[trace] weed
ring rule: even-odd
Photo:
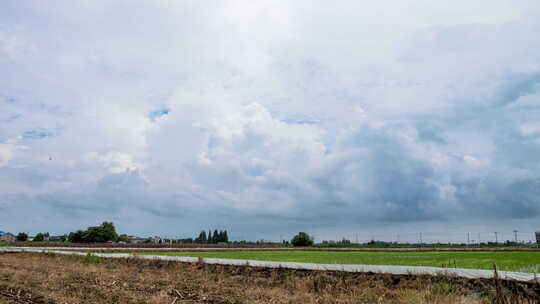
[[[104,258],[97,256],[91,253],[86,254],[88,255],[82,257],[81,260],[82,263],[87,264],[98,264],[103,262]]]
[[[436,282],[431,285],[431,292],[434,294],[448,295],[457,292],[458,290],[457,286],[449,282],[441,281],[440,282]]]

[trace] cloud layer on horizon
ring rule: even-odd
[[[56,1],[39,4],[22,1],[3,1],[0,13],[0,130],[0,229],[65,232],[110,218],[125,231],[143,234],[192,235],[203,227],[227,227],[247,238],[271,237],[300,230],[315,231],[325,237],[324,231],[364,227],[375,230],[387,227],[419,227],[437,224],[448,227],[467,224],[535,229],[540,217],[540,55],[540,5],[535,1],[454,1],[450,5],[428,1],[373,2],[353,1],[328,6],[303,0],[292,3],[230,1],[221,3],[151,1],[134,4],[128,1]]]

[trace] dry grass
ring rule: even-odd
[[[443,277],[401,276],[302,271],[184,263],[133,259],[103,259],[95,257],[81,257],[44,254],[19,253],[15,254],[0,254],[0,303],[172,303],[176,304],[195,303],[393,303],[490,303],[495,300],[495,282],[481,280],[468,280]],[[539,287],[529,284],[503,283],[507,298],[516,302],[537,303],[540,293]]]

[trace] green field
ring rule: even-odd
[[[496,264],[499,270],[526,272],[540,272],[540,252],[336,252],[314,251],[222,251],[220,252],[145,252],[140,254],[218,258],[241,259],[268,261],[297,262],[333,264],[354,264],[387,265],[424,266],[478,269],[493,269],[493,264]]]

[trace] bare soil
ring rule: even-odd
[[[242,303],[246,304],[261,303],[540,303],[540,285],[494,280],[472,280],[447,277],[409,276],[269,269],[240,266],[209,265],[135,259],[104,259],[93,256],[85,257],[27,253],[2,253],[0,257],[0,303],[167,303],[171,304],[190,303]]]

